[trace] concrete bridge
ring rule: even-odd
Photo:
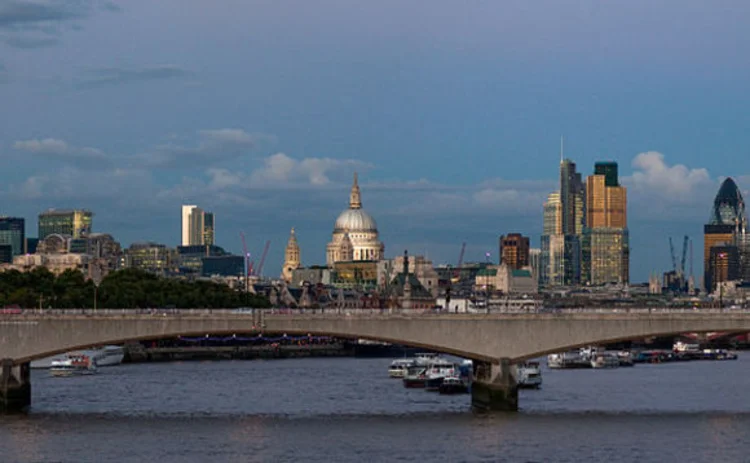
[[[145,313],[131,310],[69,311],[52,311],[0,315],[0,411],[24,410],[31,402],[29,368],[31,360],[86,347],[140,340],[211,334],[270,333],[358,338],[390,342],[448,353],[475,360],[475,376],[472,391],[472,404],[483,409],[517,410],[517,395],[514,364],[530,358],[581,346],[692,332],[750,332],[750,311],[645,310],[564,311],[553,313],[516,314],[501,313],[485,314],[381,313],[377,311],[329,314],[254,312],[240,312],[229,310],[184,310]]]

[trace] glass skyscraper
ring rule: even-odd
[[[75,238],[79,238],[92,232],[92,221],[93,213],[87,210],[59,210],[51,209],[38,215],[38,237],[40,241],[48,236],[54,234],[66,235]]]
[[[10,246],[10,260],[7,252],[3,253],[2,261],[8,263],[12,262],[12,257],[20,255],[24,253],[25,234],[25,221],[23,218],[9,217],[0,217],[0,245],[5,245]]]

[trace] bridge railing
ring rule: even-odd
[[[579,314],[726,314],[730,313],[743,314],[750,314],[750,308],[712,308],[702,309],[665,307],[663,308],[577,308],[555,309],[542,308],[531,310],[508,310],[472,311],[455,313],[446,310],[420,309],[329,309],[272,308],[268,309],[229,309],[223,308],[215,309],[193,308],[182,309],[172,308],[163,308],[75,309],[30,309],[10,311],[0,311],[0,317],[15,316],[98,316],[106,316],[121,317],[137,315],[168,317],[191,316],[210,316],[225,315],[240,316],[285,315],[293,316],[312,315],[337,317],[358,316],[429,316],[504,315],[519,315],[542,314],[552,315]]]

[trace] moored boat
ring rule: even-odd
[[[411,359],[397,359],[393,360],[389,367],[388,371],[389,377],[394,378],[404,378],[410,366],[414,365],[414,361]]]
[[[542,379],[541,370],[539,362],[533,361],[528,361],[518,366],[517,373],[517,386],[520,388],[532,388],[537,389],[541,387],[542,383]]]
[[[421,365],[413,365],[408,368],[402,380],[404,387],[409,388],[424,388],[426,384],[426,367]]]
[[[616,353],[608,352],[600,352],[593,355],[590,361],[591,367],[596,369],[607,368],[616,368],[620,366],[620,359]]]
[[[96,371],[96,364],[88,355],[70,354],[65,358],[54,360],[51,362],[50,372],[52,376],[62,377],[94,374]]]
[[[445,378],[449,376],[452,376],[458,373],[458,368],[456,364],[441,358],[439,358],[430,364],[426,370],[425,389],[429,391],[438,391],[440,386]]]
[[[452,375],[444,378],[438,389],[439,393],[444,395],[461,394],[468,393],[469,391],[468,381],[467,381],[456,375]]]

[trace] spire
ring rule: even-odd
[[[562,165],[564,158],[564,138],[562,135],[560,138],[560,162]]]
[[[359,209],[362,207],[360,190],[358,183],[358,176],[356,172],[354,172],[353,182],[350,195],[350,209]]]
[[[404,275],[408,277],[409,271],[408,255],[408,251],[406,249],[404,252],[404,256],[403,271]]]

